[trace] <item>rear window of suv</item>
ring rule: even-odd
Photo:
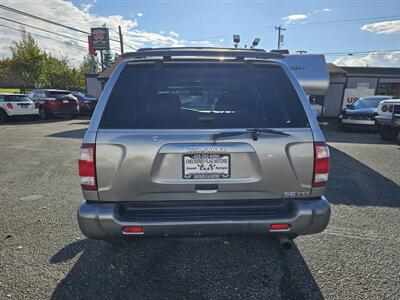
[[[67,91],[49,91],[47,92],[49,97],[52,98],[61,99],[71,95],[71,92]]]
[[[258,65],[246,66],[242,64],[206,63],[198,64],[176,63],[177,64],[151,65],[127,65],[122,72],[112,90],[101,119],[100,128],[109,129],[193,129],[226,128],[295,128],[308,127],[308,120],[301,102],[290,81],[279,65]]]

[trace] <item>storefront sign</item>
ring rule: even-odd
[[[347,88],[345,89],[343,102],[342,109],[344,109],[349,105],[353,104],[354,102],[360,98],[374,95],[375,91],[374,89],[371,89],[362,84],[361,86],[357,85],[357,88]]]
[[[92,47],[94,51],[99,50],[108,50],[110,49],[109,42],[109,33],[108,28],[102,27],[98,27],[100,28],[93,28],[91,29],[92,41]]]

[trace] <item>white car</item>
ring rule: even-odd
[[[378,115],[375,120],[381,125],[380,130],[380,135],[383,140],[392,141],[396,140],[400,131],[400,99],[390,99],[381,101],[378,107]]]
[[[0,93],[0,122],[6,121],[9,117],[22,116],[30,116],[33,118],[37,118],[39,114],[39,110],[35,107],[35,103],[26,95],[24,94],[4,93]]]

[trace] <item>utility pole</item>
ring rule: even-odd
[[[103,50],[100,50],[101,64],[101,70],[104,71],[103,55]]]
[[[119,32],[119,39],[120,43],[121,55],[125,54],[124,53],[123,40],[123,36],[121,30],[121,26],[118,26]]]
[[[287,29],[283,28],[280,24],[279,26],[275,26],[275,29],[278,30],[278,38],[277,49],[280,50],[280,46],[282,41],[281,38],[281,31],[285,31]]]

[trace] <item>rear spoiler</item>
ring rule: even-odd
[[[326,95],[329,85],[329,76],[325,59],[324,55],[320,54],[288,54],[281,58],[277,58],[277,60],[280,60],[286,63],[292,71],[307,95]]]

